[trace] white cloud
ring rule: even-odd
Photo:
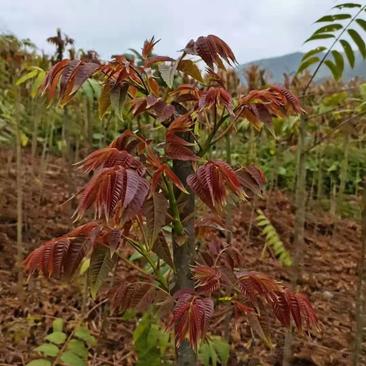
[[[57,27],[76,40],[76,46],[85,49],[95,49],[106,59],[112,54],[124,52],[129,48],[139,49],[145,39],[154,35],[162,40],[157,49],[157,53],[175,56],[177,50],[184,47],[187,41],[200,35],[215,34],[221,37],[231,46],[240,63],[262,58],[274,56],[301,50],[303,42],[312,30],[312,23],[330,9],[335,1],[329,0],[191,0],[65,0],[61,1],[43,0],[0,0],[1,7],[0,20],[0,31],[10,31],[22,38],[30,38],[41,49],[51,53],[52,47],[45,42],[47,37],[54,34]]]

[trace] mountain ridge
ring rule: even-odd
[[[271,82],[280,83],[283,81],[283,74],[286,73],[292,75],[296,72],[304,53],[300,52],[293,52],[285,55],[266,58],[257,60],[242,64],[237,67],[238,73],[241,81],[245,83],[243,71],[252,65],[257,65],[266,70],[267,79]],[[343,80],[347,81],[357,76],[366,79],[366,61],[360,56],[359,52],[355,52],[355,65],[353,69],[348,64],[347,60],[345,60],[345,67],[343,76]],[[331,73],[324,64],[320,69],[315,79],[317,81],[319,81],[331,77]],[[316,65],[310,68],[310,72],[315,69]]]

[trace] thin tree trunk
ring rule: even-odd
[[[301,277],[302,273],[302,267],[304,248],[304,235],[305,213],[306,185],[306,157],[304,152],[305,140],[305,135],[306,117],[302,116],[301,118],[298,141],[297,158],[297,176],[295,196],[295,204],[296,208],[294,234],[294,245],[293,243],[294,250],[292,271],[291,278],[291,283],[293,288],[296,288],[298,281]],[[290,359],[292,355],[292,333],[290,329],[286,334],[283,355],[283,366],[290,366]]]
[[[191,275],[190,266],[194,264],[195,250],[195,240],[194,221],[195,199],[193,193],[186,195],[181,195],[182,199],[178,203],[180,207],[179,212],[181,222],[183,226],[183,233],[177,231],[173,228],[173,251],[174,263],[176,271],[175,276],[175,291],[186,288],[194,288],[194,284]],[[182,366],[192,366],[196,365],[196,354],[190,346],[188,342],[184,341],[176,351],[177,360],[175,365]],[[187,188],[186,179],[189,175],[193,173],[192,163],[188,161],[181,161],[175,160],[173,163],[173,171]],[[175,195],[178,196],[178,191]],[[187,139],[187,136],[183,136]]]
[[[226,233],[226,237],[227,243],[231,243],[232,239],[232,232],[230,228],[231,228],[233,221],[233,209],[232,204],[233,203],[229,202],[226,209],[226,224],[229,229]],[[231,165],[232,159],[231,142],[230,138],[231,138],[229,134],[228,133],[225,137],[226,162],[230,165]]]
[[[337,212],[340,217],[341,215],[342,209],[346,184],[348,167],[349,151],[349,147],[350,137],[348,131],[345,131],[345,133],[343,143],[343,150],[344,156],[341,164],[340,175],[340,181],[338,194],[337,201]]]
[[[21,137],[20,124],[19,117],[20,119],[18,93],[16,96],[16,113],[15,117],[16,133],[16,186],[17,206],[16,210],[17,214],[17,224],[16,228],[17,236],[16,246],[17,252],[17,257],[16,259],[18,268],[17,289],[17,294],[20,299],[24,299],[23,282],[23,270],[22,266],[23,256],[23,173],[22,160]]]
[[[359,366],[359,358],[361,351],[363,338],[364,316],[363,312],[365,305],[365,295],[364,282],[366,275],[365,271],[366,265],[366,257],[365,259],[366,251],[366,178],[365,176],[363,184],[362,216],[362,243],[360,257],[358,267],[358,278],[356,300],[356,325],[354,345],[354,350],[352,360],[352,366]]]

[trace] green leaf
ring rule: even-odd
[[[349,63],[352,69],[354,67],[355,63],[355,57],[354,52],[350,44],[345,40],[341,39],[340,42],[343,48]]]
[[[361,6],[360,4],[354,3],[344,3],[337,5],[332,8],[336,8],[339,9],[346,8],[360,8]]]
[[[214,347],[222,365],[226,365],[229,359],[230,351],[230,347],[228,343],[223,339],[220,337],[215,337],[214,339],[213,337],[212,343]]]
[[[216,366],[218,361],[218,356],[216,350],[214,346],[214,342],[213,341],[209,341],[202,344],[201,345],[199,351],[199,358],[201,362],[202,362],[204,366]]]
[[[86,364],[86,362],[74,353],[70,351],[67,351],[62,354],[61,359],[65,365],[70,366],[85,366]]]
[[[29,140],[29,139],[25,133],[21,131],[20,130],[20,135],[19,137],[21,146],[24,147],[26,146]]]
[[[203,79],[199,69],[197,65],[191,60],[181,60],[179,64],[178,65],[177,69],[190,76],[196,80],[203,82]]]
[[[352,39],[354,41],[358,48],[361,54],[364,59],[366,58],[366,46],[364,41],[359,34],[355,30],[351,29],[349,29],[348,32]]]
[[[310,66],[320,61],[320,58],[318,57],[312,57],[308,59],[301,63],[297,71],[297,73],[300,73],[306,69]]]
[[[316,21],[316,23],[325,22],[331,22],[337,20],[343,20],[351,18],[353,16],[350,14],[338,14],[334,15],[327,15],[320,18]]]
[[[87,359],[88,355],[88,350],[83,341],[76,339],[71,339],[67,346],[67,350],[71,351],[83,359]]]
[[[25,74],[18,79],[17,78],[16,84],[17,86],[22,84],[26,82],[28,80],[34,78],[38,75],[39,71],[36,69],[33,70]]]
[[[323,33],[319,34],[314,34],[303,43],[306,43],[310,41],[324,39],[335,38],[335,35],[331,34]]]
[[[99,118],[102,120],[108,109],[111,104],[110,94],[111,92],[111,85],[107,83],[105,84],[104,84],[102,89],[101,94],[98,101],[98,106]]]
[[[339,79],[339,72],[338,72],[336,64],[334,63],[330,60],[326,60],[324,63],[328,68],[331,72],[333,76],[334,79],[337,80]]]
[[[366,30],[366,21],[363,19],[359,18],[357,19],[356,20],[356,21],[365,32]]]
[[[82,340],[87,343],[90,347],[95,346],[96,342],[96,341],[95,337],[90,334],[89,330],[85,327],[81,326],[75,330],[75,337],[76,337]]]
[[[89,268],[87,274],[87,279],[91,294],[92,297],[95,298],[101,286],[111,270],[112,270],[116,262],[116,256],[111,256],[109,248],[101,245],[98,245],[94,250],[91,256]]]
[[[304,55],[301,60],[301,64],[302,63],[307,59],[311,57],[316,55],[317,54],[326,50],[326,47],[322,46],[321,46],[313,49],[304,54]]]
[[[80,267],[79,274],[82,275],[89,269],[90,265],[90,258],[83,258],[82,263]]]
[[[210,364],[210,348],[208,344],[206,343],[204,343],[200,345],[198,356],[200,361],[201,361],[204,366],[209,366]]]
[[[57,318],[53,321],[52,325],[53,331],[56,332],[62,332],[64,324],[64,320],[61,318]]]
[[[120,86],[116,86],[111,89],[110,97],[112,109],[113,109],[117,116],[121,117],[124,103],[126,99],[128,91],[128,85],[127,83]]]
[[[327,33],[336,31],[341,29],[344,27],[341,24],[337,23],[333,24],[332,24],[324,26],[320,28],[315,31],[314,35],[323,33]]]
[[[158,65],[158,69],[163,80],[169,88],[172,88],[175,74],[176,70],[177,64],[175,61],[174,63],[170,65],[170,64],[161,63]]]
[[[62,332],[56,331],[58,332],[54,332],[48,335],[47,335],[45,339],[55,344],[59,345],[64,343],[66,339],[66,334]]]
[[[170,333],[164,330],[161,330],[161,332],[159,338],[160,353],[163,355],[165,354],[166,350],[169,345],[170,335]]]
[[[332,50],[332,54],[334,59],[337,70],[337,73],[339,79],[342,75],[344,70],[344,62],[343,55],[339,52],[335,50]]]
[[[56,345],[49,343],[45,343],[35,348],[35,351],[42,353],[46,356],[56,357],[59,351],[59,349]]]
[[[36,97],[39,91],[39,89],[42,84],[43,83],[46,76],[46,74],[44,70],[40,70],[32,85],[31,92],[31,97],[34,98]]]
[[[26,364],[26,366],[51,366],[51,361],[44,359],[36,359],[34,360],[33,360]]]

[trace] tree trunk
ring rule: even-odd
[[[352,366],[359,366],[359,358],[361,351],[363,338],[364,316],[363,312],[365,305],[365,288],[364,290],[366,273],[365,274],[366,264],[366,257],[365,259],[366,251],[366,176],[364,179],[363,186],[362,215],[362,240],[360,257],[358,267],[358,280],[357,284],[356,305],[356,328],[355,333],[354,348],[352,360]]]
[[[22,151],[21,130],[20,128],[21,124],[20,117],[21,119],[20,108],[20,96],[15,86],[14,92],[15,96],[15,112],[14,119],[15,127],[16,149],[16,193],[17,201],[16,210],[17,214],[16,237],[16,248],[17,252],[16,257],[16,262],[18,267],[17,290],[17,295],[20,300],[24,300],[24,293],[23,284],[24,280],[23,275],[23,269],[22,265],[23,259],[23,190],[23,178],[22,155]]]
[[[295,289],[299,280],[302,275],[302,267],[304,248],[304,235],[305,213],[306,189],[306,157],[304,152],[305,140],[305,133],[306,119],[303,115],[301,119],[298,139],[297,158],[297,163],[295,200],[296,212],[295,216],[294,239],[294,244],[293,263],[291,277],[291,283],[293,288]],[[292,355],[292,333],[290,329],[286,335],[285,339],[283,361],[283,366],[290,366],[290,359]]]
[[[173,251],[174,263],[176,271],[175,278],[175,291],[185,288],[194,288],[194,284],[191,275],[190,266],[194,264],[195,248],[194,213],[195,207],[194,196],[192,193],[188,195],[181,194],[182,199],[178,199],[180,218],[183,225],[183,233],[177,233],[173,228]],[[184,341],[176,351],[177,358],[176,365],[181,366],[192,366],[196,365],[196,354],[190,346],[188,342]],[[192,163],[188,161],[173,161],[173,171],[187,188],[186,183],[187,176],[193,173]],[[175,196],[179,197],[177,191]]]
[[[340,174],[340,181],[337,200],[337,211],[339,217],[341,217],[344,199],[344,196],[346,185],[348,166],[350,138],[349,132],[345,130],[343,138],[343,151],[344,155],[343,159],[341,163]]]

